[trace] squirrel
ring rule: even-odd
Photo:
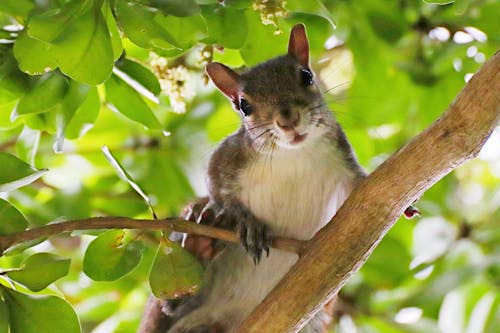
[[[241,116],[242,124],[237,132],[226,138],[213,153],[208,166],[209,200],[203,211],[210,211],[221,226],[236,229],[242,245],[227,245],[207,266],[204,286],[198,294],[178,301],[170,313],[172,324],[167,333],[196,333],[235,332],[240,324],[271,290],[298,259],[298,255],[277,249],[269,250],[271,236],[282,236],[307,241],[332,218],[351,192],[366,174],[358,162],[345,134],[329,109],[309,64],[309,45],[304,24],[297,24],[291,29],[287,54],[267,61],[239,74],[222,64],[214,62],[207,65],[206,72],[215,85],[233,104],[234,108]],[[325,315],[320,312],[304,328],[302,332],[323,332]]]

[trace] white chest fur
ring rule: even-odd
[[[296,149],[276,148],[272,154],[262,154],[247,168],[243,172],[240,177],[241,190],[241,200],[252,212],[256,216],[272,227],[273,234],[298,239],[309,239],[331,219],[353,188],[354,174],[348,167],[342,158],[339,151],[327,139],[320,138]]]
[[[339,152],[325,139],[320,138],[296,149],[276,148],[272,155],[263,154],[254,160],[250,167],[245,168],[239,179],[241,188],[240,199],[252,212],[257,217],[263,220],[272,228],[273,234],[298,239],[309,239],[331,219],[353,188],[355,175],[346,165]],[[274,249],[256,265],[240,245],[229,245],[212,263],[207,274],[213,283],[206,301],[202,306],[178,322],[170,332],[180,333],[207,322],[224,322],[229,333],[235,332],[240,323],[271,290],[297,260],[297,255]]]

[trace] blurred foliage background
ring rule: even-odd
[[[241,69],[285,52],[290,27],[299,21],[306,24],[311,46],[312,66],[322,80],[326,98],[353,145],[362,165],[371,170],[438,118],[469,79],[500,46],[500,2],[493,0],[401,0],[395,1],[301,0],[184,0],[0,0],[0,153],[0,184],[23,177],[22,186],[4,186],[0,195],[0,234],[6,234],[59,221],[101,216],[152,217],[144,200],[121,179],[100,149],[105,145],[147,195],[159,217],[176,216],[186,201],[205,194],[204,171],[213,146],[240,125],[228,101],[208,83],[202,67],[213,60]],[[500,326],[500,131],[495,131],[478,158],[457,169],[433,187],[417,202],[423,217],[413,221],[400,220],[388,234],[361,270],[341,292],[332,329],[336,332],[395,332],[494,333]],[[77,311],[82,332],[135,332],[149,293],[148,278],[161,235],[155,232],[76,232],[25,245],[0,257],[0,332],[18,332],[79,332],[78,323],[62,297]],[[98,259],[116,254],[103,252],[107,240],[124,239],[118,258],[132,258],[108,274],[98,274],[109,263]],[[36,172],[20,161],[49,172]]]

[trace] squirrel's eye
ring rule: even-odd
[[[307,69],[302,69],[301,72],[300,72],[303,85],[308,86],[313,85],[313,75],[311,71]]]
[[[241,98],[240,101],[240,108],[245,116],[249,116],[253,111],[253,108],[251,104],[245,99]]]

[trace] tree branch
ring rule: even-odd
[[[468,83],[446,112],[426,130],[402,149],[393,155],[356,188],[328,225],[318,233],[298,261],[276,287],[253,312],[241,326],[237,332],[296,332],[302,328],[310,317],[334,295],[362,265],[379,242],[407,206],[411,204],[436,182],[466,160],[476,156],[500,119],[500,52],[497,52]]]
[[[78,230],[101,229],[129,229],[168,230],[209,237],[229,242],[239,243],[239,237],[233,232],[228,230],[200,224],[184,220],[180,218],[169,218],[157,220],[136,219],[132,219],[124,217],[94,217],[90,218],[50,224],[40,227],[27,230],[13,234],[0,236],[0,254],[9,248],[20,243],[34,240],[66,232]],[[290,239],[276,237],[272,242],[272,247],[292,252],[299,253],[305,248],[306,242]]]

